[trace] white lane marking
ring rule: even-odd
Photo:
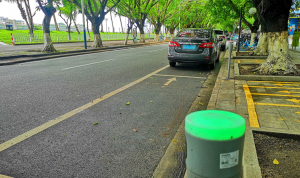
[[[153,52],[163,50],[165,49],[159,49],[157,50],[150,51],[148,52]]]
[[[62,69],[62,70],[66,70],[75,68],[85,66],[94,64],[99,63],[110,61],[115,60],[113,59],[108,59],[110,60],[106,60],[92,63],[81,65],[67,68]]]

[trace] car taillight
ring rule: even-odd
[[[212,42],[208,43],[203,43],[199,46],[202,48],[214,48],[214,43]]]
[[[179,47],[179,43],[172,41],[169,42],[169,47]]]

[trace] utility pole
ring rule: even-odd
[[[83,33],[84,37],[84,48],[87,49],[86,38],[85,24],[84,9],[84,0],[81,0],[82,15],[83,21],[83,29],[84,35]]]

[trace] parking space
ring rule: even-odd
[[[247,81],[247,84],[243,86],[246,95],[249,114],[250,127],[273,128],[291,130],[300,130],[300,82],[287,82],[265,81]]]

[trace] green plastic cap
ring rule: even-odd
[[[194,112],[186,116],[185,121],[185,131],[190,134],[196,137],[203,139],[219,141],[224,141],[239,138],[244,135],[245,131],[245,119],[239,115],[231,112],[226,111],[214,110],[206,110],[204,111],[200,111]]]

